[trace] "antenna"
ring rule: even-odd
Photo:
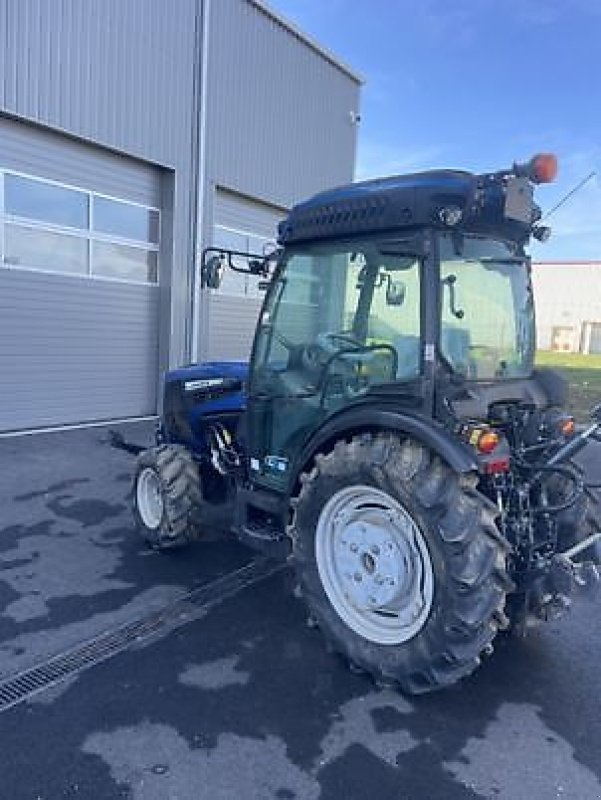
[[[572,189],[561,198],[559,202],[543,215],[541,221],[545,220],[558,210],[561,206],[593,178],[597,173],[594,169]]]

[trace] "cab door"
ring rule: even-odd
[[[377,241],[332,243],[307,246],[296,252],[289,252],[277,272],[261,313],[252,357],[247,436],[250,472],[254,483],[283,492],[289,485],[296,458],[310,437],[330,416],[351,405],[364,401],[365,396],[374,385],[414,380],[421,370],[420,328],[421,290],[421,262],[417,256],[407,257],[383,250]]]

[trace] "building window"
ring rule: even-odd
[[[89,254],[87,241],[83,238],[10,223],[6,223],[4,237],[4,263],[9,266],[23,267],[82,275],[89,274]]]
[[[0,264],[9,268],[21,268],[120,281],[157,284],[159,275],[160,213],[158,209],[7,171],[0,171]]]
[[[94,274],[106,277],[111,277],[140,282],[156,283],[158,270],[157,257],[157,252],[126,245],[103,242],[93,242],[92,259]]]
[[[4,179],[4,208],[7,215],[43,222],[59,226],[87,230],[89,220],[89,197],[87,193],[38,180],[7,173]]]
[[[151,209],[125,202],[98,196],[93,196],[93,226],[95,231],[128,239],[155,244],[159,244],[159,212],[155,209]]]

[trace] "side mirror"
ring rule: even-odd
[[[226,266],[226,263],[224,254],[219,254],[211,257],[204,266],[203,275],[205,286],[212,289],[218,289],[222,282]]]
[[[406,285],[403,281],[397,280],[393,280],[389,274],[386,291],[386,304],[389,306],[401,306],[404,304],[406,296]]]

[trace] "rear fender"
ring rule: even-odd
[[[346,411],[330,419],[307,443],[295,465],[290,489],[292,494],[300,476],[312,461],[316,453],[329,450],[338,439],[352,436],[362,432],[370,432],[375,433],[389,431],[410,436],[437,454],[457,473],[464,474],[478,471],[478,463],[475,455],[469,446],[450,434],[445,428],[431,419],[386,409],[360,408]]]

